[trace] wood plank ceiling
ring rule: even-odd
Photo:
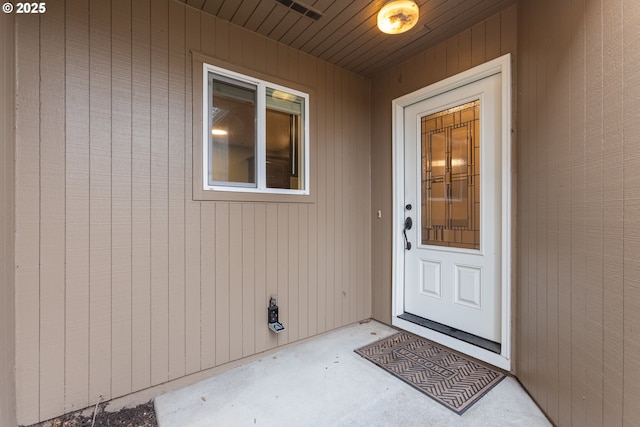
[[[420,19],[416,27],[406,33],[398,35],[381,34],[376,25],[377,12],[388,0],[295,0],[300,4],[322,15],[317,21],[275,0],[176,0],[207,13],[354,72],[369,77],[373,76],[450,37],[498,12],[514,2],[514,0],[415,0],[420,8]]]

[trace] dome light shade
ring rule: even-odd
[[[399,34],[408,31],[416,25],[419,17],[419,7],[413,0],[392,0],[383,6],[377,16],[377,24],[379,29],[383,32],[389,34]]]

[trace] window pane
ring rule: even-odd
[[[303,177],[304,155],[303,151],[304,143],[304,98],[279,90],[267,88],[266,137],[266,183],[268,188],[295,189],[304,189]]]
[[[225,77],[209,73],[210,104],[209,125],[210,133],[209,156],[209,180],[211,185],[222,183],[226,185],[231,185],[255,187],[256,131],[256,90],[254,86]]]

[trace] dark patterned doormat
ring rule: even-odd
[[[354,351],[458,414],[461,415],[485,394],[506,376],[499,372],[437,346],[422,338],[406,332],[400,332]]]

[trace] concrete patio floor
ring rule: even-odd
[[[319,336],[219,374],[188,387],[158,396],[155,400],[155,407],[160,427],[225,426],[499,426],[549,426],[547,419],[514,378],[507,377],[462,415],[458,415],[356,354],[352,350],[397,332],[394,328],[372,321],[368,323],[351,325]]]

